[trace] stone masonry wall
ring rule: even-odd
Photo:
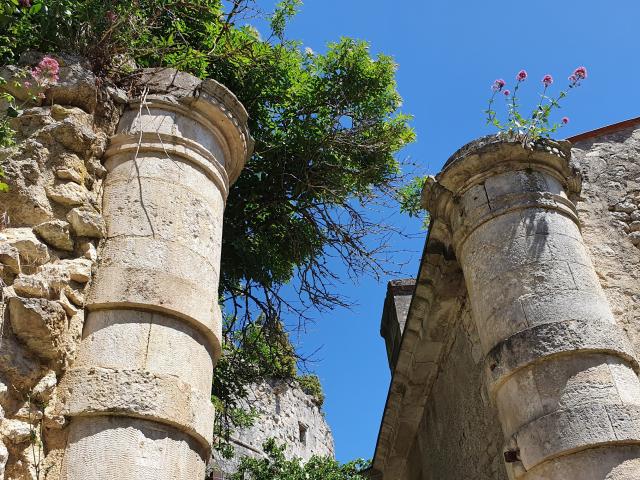
[[[313,397],[303,392],[300,388],[285,381],[274,380],[254,385],[245,404],[248,409],[254,409],[258,415],[253,426],[234,432],[232,440],[236,454],[231,460],[225,460],[214,451],[214,460],[209,478],[218,479],[237,470],[240,460],[243,456],[262,457],[262,444],[269,438],[275,438],[278,444],[286,444],[287,448],[285,455],[289,458],[298,457],[307,461],[312,455],[334,457],[334,444],[331,431],[320,408],[314,401]]]
[[[582,200],[577,204],[583,228],[582,233],[604,290],[617,321],[626,331],[636,350],[640,353],[640,123],[634,127],[575,143],[572,153],[574,161],[580,166],[583,178]]]
[[[468,307],[463,310],[451,337],[453,342],[446,354],[425,410],[408,464],[406,480],[441,480],[446,479],[507,480],[502,457],[502,434],[495,409],[488,400],[482,380],[482,355],[477,330],[471,319]]]
[[[100,160],[121,113],[118,104],[126,103],[126,96],[120,90],[98,88],[96,79],[77,59],[56,57],[60,63],[60,80],[38,105],[28,105],[21,116],[12,121],[17,134],[17,145],[0,150],[0,166],[4,169],[10,190],[0,194],[0,283],[2,287],[0,302],[0,480],[37,480],[56,477],[58,463],[65,441],[65,418],[53,413],[58,382],[74,358],[84,322],[84,296],[91,281],[98,245],[104,234],[104,223],[101,215],[102,186],[105,170]],[[19,70],[15,67],[5,67],[0,73],[8,81],[7,87],[18,100],[24,100],[25,92],[13,83]],[[41,56],[24,59],[28,65],[37,63]]]

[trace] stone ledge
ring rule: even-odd
[[[537,466],[533,469],[526,472],[522,471],[514,478],[524,478],[519,475],[526,475],[526,480],[547,480],[551,478],[562,479],[576,478],[580,480],[600,480],[604,479],[627,480],[637,480],[640,455],[640,444],[631,444],[615,443],[585,450],[563,457],[556,458]]]
[[[515,334],[495,346],[486,357],[484,370],[486,375],[488,392],[493,396],[503,383],[516,372],[534,363],[541,362],[558,355],[609,354],[622,359],[639,374],[640,367],[633,348],[625,333],[616,325],[603,320],[572,320],[538,325]]]
[[[520,459],[525,469],[529,470],[540,464],[558,457],[609,444],[640,444],[640,405],[601,404],[593,403],[577,408],[557,411],[534,420],[513,435],[520,452]]]
[[[188,434],[198,441],[206,451],[210,451],[213,432],[214,408],[210,401],[209,397],[193,390],[191,386],[174,376],[160,375],[145,371],[133,370],[115,370],[100,368],[76,369],[68,370],[59,387],[58,414],[72,417],[101,415],[130,417],[151,420],[174,427]]]
[[[570,161],[570,145],[566,142],[557,142],[546,140],[526,149],[518,142],[505,141],[496,136],[487,136],[471,142],[456,152],[449,160],[442,171],[435,177],[431,177],[425,184],[422,194],[422,205],[434,215],[450,217],[454,209],[454,205],[465,192],[489,178],[503,173],[527,170],[542,172],[556,179],[570,196],[579,194],[582,182],[579,171]]]
[[[214,363],[221,355],[221,312],[215,296],[211,298],[211,292],[202,286],[171,274],[157,270],[148,270],[110,266],[101,267],[92,287],[86,305],[88,311],[111,309],[130,309],[164,313],[187,321],[205,335],[212,347]]]
[[[475,183],[477,174],[491,170],[492,173],[517,170],[523,170],[529,168],[556,171],[556,175],[563,178],[565,184],[571,193],[579,193],[581,186],[580,174],[577,168],[570,164],[571,152],[571,143],[566,141],[556,141],[549,139],[543,139],[529,145],[526,149],[520,142],[506,140],[498,135],[488,135],[471,141],[456,151],[447,161],[438,177],[450,177],[443,185],[447,188],[457,191],[459,186],[470,183]]]

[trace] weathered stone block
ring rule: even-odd
[[[62,337],[67,327],[67,318],[64,310],[58,303],[40,298],[28,298],[14,297],[9,300],[9,307],[11,326],[14,333],[22,341],[39,357],[51,360],[60,360],[62,355]]]
[[[54,185],[46,188],[47,195],[50,199],[62,205],[71,207],[81,205],[87,200],[87,190],[82,186],[73,182],[68,182],[64,183],[57,183]]]
[[[105,230],[104,221],[101,215],[94,211],[78,208],[74,208],[68,213],[66,217],[70,224],[74,232],[78,236],[83,236],[93,238],[102,238],[105,234]]]
[[[74,246],[74,242],[70,234],[69,223],[62,220],[53,220],[39,224],[34,228],[34,232],[47,243],[57,249],[68,251],[73,251]]]

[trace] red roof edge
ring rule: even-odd
[[[609,125],[590,131],[582,133],[572,137],[567,138],[567,140],[573,143],[608,134],[631,127],[639,123],[640,123],[640,116],[635,118],[629,119],[624,121]]]

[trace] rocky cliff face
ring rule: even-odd
[[[61,66],[59,81],[38,104],[31,103],[12,125],[17,135],[17,146],[0,150],[0,162],[10,191],[0,194],[0,212],[2,219],[0,234],[0,282],[2,289],[0,302],[0,478],[16,480],[55,478],[57,461],[64,443],[65,418],[55,413],[57,383],[73,360],[84,322],[84,296],[91,279],[98,245],[104,234],[104,224],[101,214],[102,182],[105,172],[100,160],[119,117],[116,90],[99,88],[96,79],[78,60],[59,58]],[[26,99],[26,91],[20,88],[19,68],[6,66],[0,73],[18,100]]]
[[[228,474],[236,471],[242,457],[247,456],[259,458],[263,456],[262,445],[268,438],[275,438],[278,444],[286,444],[287,448],[285,453],[288,458],[298,457],[307,461],[312,455],[334,457],[334,445],[331,431],[320,408],[315,402],[314,398],[304,392],[295,384],[284,381],[273,380],[254,385],[245,403],[246,408],[255,410],[257,417],[253,426],[234,432],[231,442],[235,448],[236,455],[228,461],[215,452],[210,468],[209,479],[216,480],[225,478]]]

